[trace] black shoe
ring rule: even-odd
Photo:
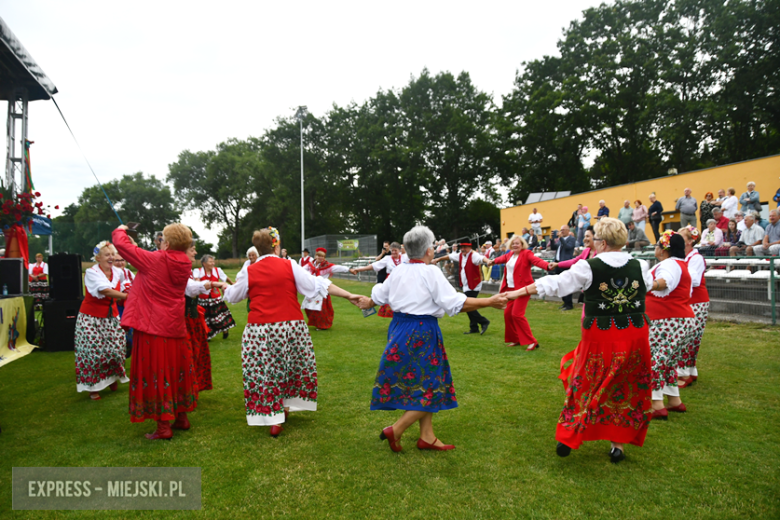
[[[568,306],[564,305],[560,307],[560,310],[564,311],[568,311],[573,310],[573,306]]]
[[[613,464],[616,464],[625,459],[625,455],[623,451],[620,449],[616,448],[612,448],[610,452],[610,459]]]
[[[560,442],[559,441],[556,448],[556,452],[558,456],[562,457],[566,457],[570,454],[572,449],[568,446]]]
[[[487,330],[490,323],[489,321],[481,325],[481,330],[480,335],[484,335]]]
[[[465,335],[479,333],[479,330],[468,330],[470,331],[465,331],[463,334]]]
[[[227,331],[226,330],[223,334],[223,339],[227,339],[229,335],[229,332]]]

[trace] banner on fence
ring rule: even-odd
[[[338,250],[343,251],[353,251],[358,250],[359,246],[359,240],[343,240],[338,242]]]

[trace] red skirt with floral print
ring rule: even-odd
[[[132,422],[142,422],[148,419],[157,420],[175,420],[178,413],[193,411],[197,404],[198,391],[193,364],[192,349],[191,343],[185,338],[166,338],[134,330],[132,362],[131,366],[129,411]]]
[[[332,327],[334,315],[334,310],[332,304],[330,294],[323,301],[321,311],[315,311],[306,309],[308,320],[307,324],[310,326],[314,326],[319,329],[328,329]]]
[[[212,384],[211,365],[209,344],[207,340],[207,328],[202,307],[198,306],[198,318],[191,318],[185,314],[185,319],[187,327],[188,339],[191,343],[192,349],[193,363],[198,387],[198,391],[210,390],[213,388]]]
[[[583,441],[605,440],[642,446],[651,417],[651,359],[649,341],[649,326],[647,322],[640,328],[630,325],[624,329],[618,329],[613,323],[609,330],[601,330],[594,321],[590,329],[582,329],[582,339],[575,350],[563,358],[560,377],[563,381],[566,392],[565,405],[557,423],[556,440],[576,450]],[[569,359],[573,360],[572,365],[562,368]]]

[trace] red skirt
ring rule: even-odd
[[[133,353],[131,367],[129,411],[132,422],[142,422],[148,419],[157,420],[175,420],[178,413],[193,411],[197,404],[197,386],[193,364],[191,343],[185,338],[166,338],[134,330],[133,343]]]
[[[198,318],[191,318],[185,314],[185,318],[187,329],[188,339],[191,343],[193,362],[195,372],[198,391],[210,390],[213,388],[212,383],[210,353],[209,344],[207,340],[207,328],[202,307],[198,306]]]
[[[378,316],[381,317],[388,318],[392,318],[394,314],[393,315],[393,311],[389,305],[390,304],[385,304],[380,307],[380,308],[378,312]]]
[[[576,450],[583,441],[606,440],[643,446],[651,416],[651,358],[649,342],[649,323],[640,328],[630,325],[625,329],[618,329],[613,323],[609,330],[601,330],[594,321],[590,329],[582,329],[582,338],[577,348],[562,359],[560,377],[563,381],[566,392],[565,405],[557,423],[556,440]],[[564,369],[564,364],[572,359],[573,363]]]
[[[310,326],[314,326],[319,329],[328,329],[332,327],[334,314],[334,310],[332,304],[330,294],[323,300],[321,311],[315,311],[306,309],[308,320],[307,324]]]

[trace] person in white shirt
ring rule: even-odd
[[[472,244],[469,242],[460,242],[460,252],[451,253],[450,255],[433,260],[434,264],[446,258],[458,263],[459,267],[459,285],[467,297],[473,298],[477,298],[482,287],[482,280],[480,270],[480,266],[489,261],[484,256],[472,250]],[[468,312],[470,327],[464,334],[468,334],[479,333],[483,336],[491,322],[476,310]]]
[[[500,309],[506,306],[506,297],[500,294],[481,299],[468,297],[455,291],[439,269],[430,265],[434,257],[433,232],[425,226],[417,226],[405,234],[404,241],[411,260],[397,267],[384,283],[373,287],[370,299],[363,297],[359,303],[360,308],[367,309],[377,304],[390,304],[394,311],[393,320],[388,330],[388,337],[373,387],[371,405],[371,410],[403,410],[403,414],[394,424],[382,430],[380,438],[389,441],[390,448],[395,452],[401,451],[400,439],[407,428],[416,422],[420,422],[420,437],[417,442],[417,449],[443,451],[454,449],[454,445],[446,445],[436,438],[432,424],[433,414],[439,411],[455,408],[458,404],[438,319],[446,314],[452,316],[464,311],[471,311],[489,306]]]
[[[316,331],[322,331],[330,329],[333,323],[334,311],[330,295],[326,295],[324,298],[307,296],[302,305],[306,312],[308,319],[308,325],[316,327]],[[304,266],[304,269],[313,275],[327,279],[334,273],[346,273],[350,271],[346,266],[331,264],[326,260],[327,248],[318,247],[315,251],[315,260],[311,263]]]
[[[541,225],[543,218],[541,214],[537,212],[537,208],[533,208],[532,212],[529,216],[528,220],[536,234],[541,236],[542,232]]]
[[[394,241],[389,247],[392,254],[384,256],[380,260],[359,268],[353,268],[348,271],[355,276],[360,272],[372,270],[378,273],[384,269],[386,273],[385,281],[390,276],[393,270],[405,261],[401,252],[401,245]],[[389,305],[383,305],[378,312],[379,317],[393,318],[393,312]]]
[[[237,275],[236,280],[244,276],[246,276],[248,267],[256,262],[259,256],[256,248],[253,246],[247,250],[246,255],[248,259],[244,263],[241,269]]]
[[[28,277],[29,285],[29,290],[33,297],[35,305],[42,305],[45,300],[49,298],[49,289],[48,278],[49,270],[48,265],[43,260],[43,256],[40,252],[35,255],[35,262],[29,264],[28,269],[29,273]]]
[[[729,256],[747,255],[752,257],[753,253],[753,247],[761,244],[765,235],[763,228],[755,223],[755,216],[749,213],[745,218],[745,230],[741,232],[740,242],[738,245],[732,246],[729,250]]]
[[[724,194],[723,199],[720,198],[713,204],[720,207],[723,212],[723,215],[730,219],[733,218],[738,209],[739,201],[735,195],[736,189],[732,187],[728,189],[728,196],[725,196],[725,192],[722,190],[718,191],[720,196],[723,191]]]

